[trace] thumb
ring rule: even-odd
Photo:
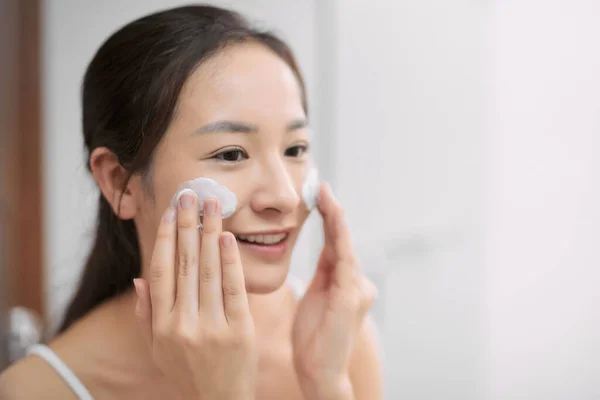
[[[152,315],[150,294],[148,283],[143,279],[137,278],[133,280],[137,296],[135,311],[135,315],[145,340],[151,348],[152,343]]]

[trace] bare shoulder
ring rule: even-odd
[[[383,399],[383,372],[381,356],[380,337],[377,327],[371,317],[367,317],[360,332],[353,350],[350,362],[350,376],[356,400],[363,400],[367,399],[372,400]]]
[[[42,359],[36,356],[28,356],[12,365],[0,375],[0,399],[4,400],[23,399],[54,399],[58,398],[67,400],[71,399],[76,400],[73,393],[51,367]]]

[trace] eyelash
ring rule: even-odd
[[[240,162],[244,160],[249,158],[247,153],[241,148],[230,148],[215,155],[211,158],[230,163]],[[286,149],[284,154],[291,157],[296,158],[300,158],[309,151],[309,145],[296,145]],[[225,158],[225,155],[232,154],[241,154],[242,160],[237,157],[233,160],[229,159],[229,160]],[[289,154],[289,150],[298,149],[302,154],[294,156]]]
[[[240,148],[231,148],[214,155],[212,158],[222,161],[232,163],[243,161],[238,159],[234,160],[228,160],[224,158],[224,155],[233,153],[242,154],[243,159],[247,159],[248,157],[247,153],[242,149]]]
[[[301,145],[297,145],[287,148],[284,154],[287,156],[293,157],[296,158],[300,158],[304,155],[309,151],[309,146],[305,144],[299,144]],[[292,156],[288,154],[288,151],[292,149],[299,149],[301,152],[301,154],[297,156]]]

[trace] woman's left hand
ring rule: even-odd
[[[322,215],[325,238],[325,244],[319,259],[316,272],[305,295],[299,303],[292,331],[292,341],[294,352],[294,364],[301,386],[306,398],[318,400],[325,399],[353,399],[352,388],[349,376],[349,363],[355,339],[360,331],[367,313],[377,295],[377,289],[362,273],[355,255],[348,227],[345,221],[343,210],[334,198],[329,185],[325,184],[320,187],[320,199],[319,210]]]

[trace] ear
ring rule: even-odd
[[[129,186],[131,182],[126,182],[129,175],[127,170],[120,164],[115,154],[106,147],[100,147],[93,150],[90,156],[90,166],[92,174],[102,193],[111,206],[115,214],[120,218],[125,220],[134,219],[137,208],[135,196],[135,191],[128,187],[124,187],[125,183]]]

